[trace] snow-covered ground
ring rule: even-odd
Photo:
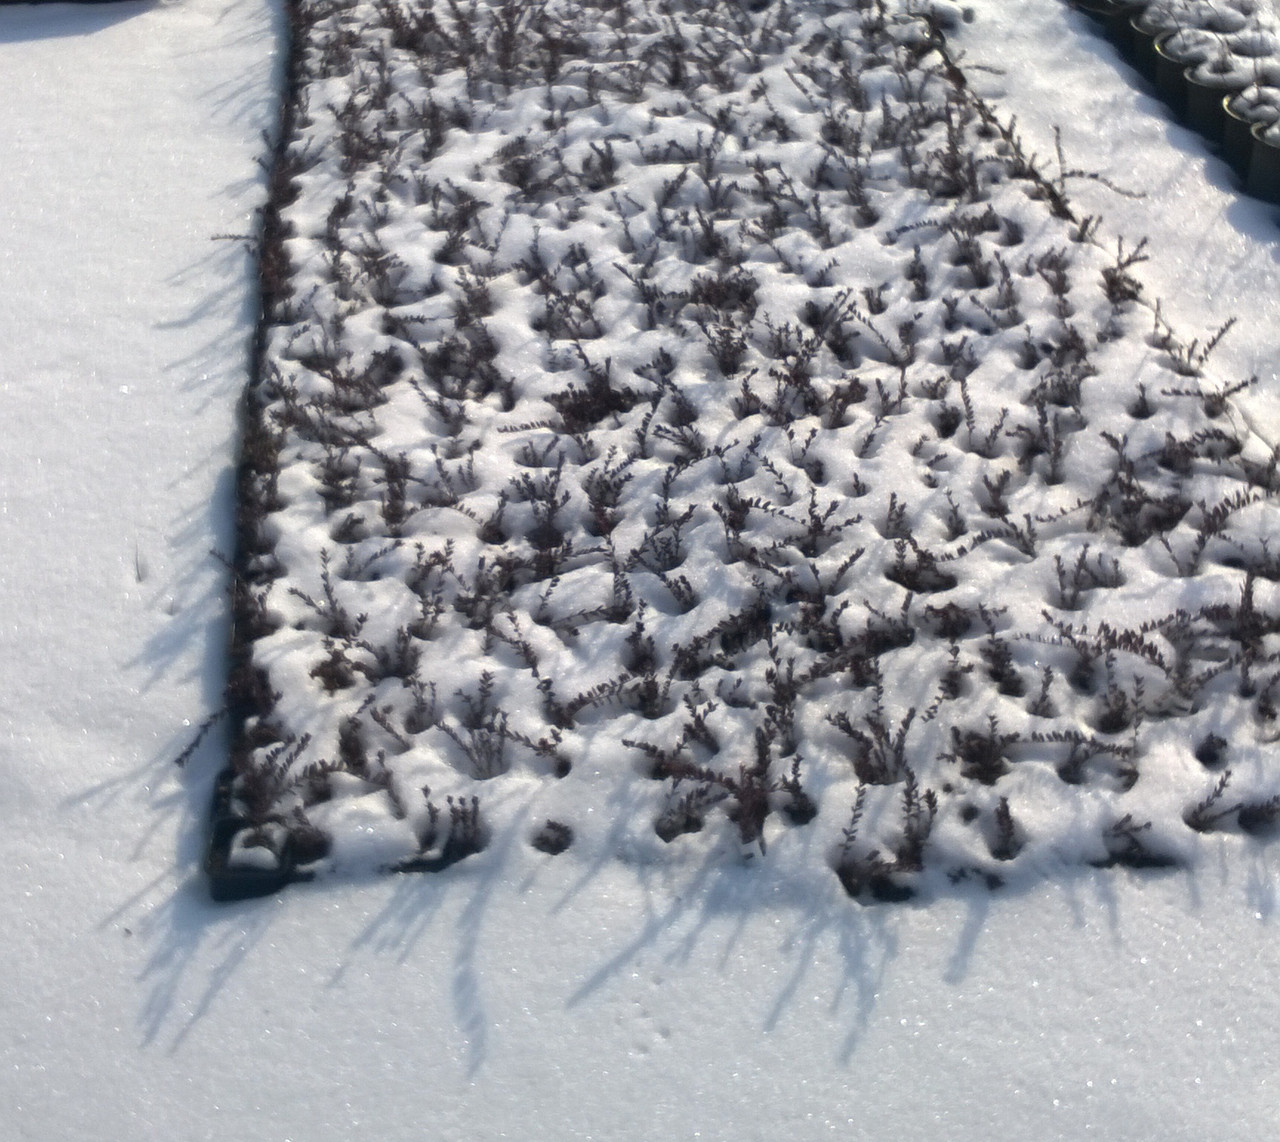
[[[749,870],[708,865],[660,870],[548,863],[519,882],[493,877],[501,863],[460,864],[446,877],[315,883],[254,903],[212,906],[198,869],[202,814],[226,742],[211,740],[182,772],[168,764],[221,688],[224,576],[210,549],[228,550],[233,409],[245,372],[252,314],[250,267],[240,243],[260,194],[260,132],[271,124],[278,14],[258,0],[192,0],[179,4],[0,8],[0,71],[6,92],[0,221],[6,306],[0,313],[0,404],[7,430],[0,460],[0,622],[5,632],[0,703],[6,985],[0,1007],[5,1117],[0,1138],[177,1138],[346,1139],[359,1132],[391,1139],[908,1138],[1266,1138],[1279,1102],[1272,1070],[1280,1013],[1269,978],[1280,893],[1275,847],[1227,848],[1187,873],[1073,872],[1016,892],[962,894],[890,909],[764,888]],[[1042,1],[981,5],[954,45],[1004,74],[970,72],[1046,155],[1060,123],[1069,162],[1148,194],[1135,201],[1083,183],[1075,197],[1125,235],[1153,239],[1144,277],[1179,330],[1211,330],[1236,313],[1242,321],[1214,358],[1218,374],[1261,376],[1245,406],[1258,433],[1280,441],[1275,212],[1236,196],[1223,167],[1118,70],[1082,19]]]

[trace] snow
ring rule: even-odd
[[[311,874],[445,859],[542,820],[574,844],[570,860],[680,861],[728,839],[769,859],[763,876],[837,872],[851,896],[898,894],[975,879],[996,884],[1070,860],[1192,861],[1209,826],[1251,828],[1277,810],[1266,753],[1275,716],[1261,642],[1272,580],[1269,440],[1249,433],[1217,394],[1248,386],[1204,371],[1221,334],[1178,337],[1128,274],[1144,249],[1088,241],[1095,220],[1073,215],[1060,189],[1077,175],[1028,166],[1018,136],[931,55],[926,25],[892,10],[883,26],[850,6],[773,8],[729,30],[722,10],[680,9],[674,26],[637,6],[621,34],[590,6],[548,7],[557,42],[532,24],[520,67],[489,48],[454,59],[458,28],[426,34],[389,9],[358,7],[309,19],[281,215],[294,279],[273,303],[245,508],[246,584],[239,616],[261,695],[236,758],[235,805],[254,828],[287,826]],[[1192,755],[1225,733],[1232,752],[1203,764]],[[675,26],[700,58],[668,61]],[[488,8],[478,6],[466,34],[488,44]]]
[[[278,13],[255,0],[0,8],[0,68],[8,90],[0,222],[8,304],[1,315],[0,406],[9,428],[0,466],[1,611],[7,657],[0,664],[0,741],[5,990],[0,1006],[6,1137],[347,1139],[358,1130],[394,1139],[904,1137],[1185,1138],[1266,1136],[1274,1113],[1275,991],[1264,982],[1280,895],[1274,847],[1216,836],[1191,868],[1159,874],[1060,868],[997,893],[963,890],[898,907],[861,907],[827,884],[762,877],[709,851],[702,860],[626,865],[486,852],[437,877],[334,877],[247,904],[213,906],[198,867],[204,812],[227,741],[211,739],[181,772],[169,763],[219,697],[225,635],[224,573],[209,551],[230,549],[231,437],[255,308],[243,243],[261,195],[260,132],[271,125]],[[1007,75],[980,74],[1042,155],[1061,122],[1068,161],[1149,194],[1131,201],[1087,182],[1073,187],[1077,204],[1104,213],[1112,233],[1153,236],[1144,278],[1178,331],[1209,332],[1235,313],[1245,318],[1214,356],[1215,376],[1261,376],[1242,406],[1258,434],[1277,441],[1275,212],[1237,196],[1222,166],[1115,67],[1084,21],[1051,4],[981,4],[955,45]]]

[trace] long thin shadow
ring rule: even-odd
[[[169,1053],[175,1053],[212,1007],[217,998],[268,930],[273,909],[270,900],[237,905],[239,924],[226,924],[227,915],[203,898],[203,885],[193,879],[177,885],[172,895],[149,920],[139,935],[155,937],[155,949],[141,973],[140,982],[149,986],[139,1017],[143,1045],[151,1046],[159,1040],[166,1027],[177,1026],[169,1045]],[[205,977],[204,985],[192,1003],[182,1003],[183,982],[198,969]],[[185,1018],[178,1018],[179,1006],[185,1009]],[[215,953],[213,964],[208,963],[210,949]]]

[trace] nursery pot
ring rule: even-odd
[[[1185,120],[1187,124],[1213,143],[1225,146],[1224,137],[1226,113],[1225,108],[1226,101],[1238,88],[1235,80],[1225,75],[1207,74],[1197,68],[1187,68],[1184,73],[1185,95]]]
[[[1167,29],[1162,28],[1150,29],[1142,21],[1143,12],[1140,12],[1129,19],[1129,58],[1134,67],[1145,77],[1154,82],[1156,77],[1156,63],[1155,42]]]
[[[1247,180],[1253,149],[1252,130],[1256,123],[1232,108],[1234,94],[1228,94],[1221,99],[1222,117],[1221,150],[1222,155],[1242,181]]]
[[[1271,131],[1271,124],[1257,123],[1251,131],[1253,146],[1246,183],[1246,191],[1251,195],[1265,202],[1280,205],[1280,142],[1272,141],[1267,137]]]
[[[1176,33],[1165,33],[1155,40],[1153,45],[1154,65],[1154,79],[1157,93],[1179,119],[1186,116],[1187,99],[1186,73],[1189,61],[1170,50],[1169,41]]]

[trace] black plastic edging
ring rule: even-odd
[[[286,180],[284,158],[294,126],[302,38],[297,33],[300,17],[299,0],[283,0],[284,72],[275,137],[272,141],[266,200],[258,212],[258,229],[251,247],[256,255],[257,314],[249,363],[249,375],[239,408],[239,439],[236,474],[236,517],[229,669],[225,697],[232,733],[230,762],[217,778],[211,805],[203,866],[214,901],[234,901],[269,895],[295,880],[310,878],[308,874],[297,872],[292,841],[286,838],[274,868],[235,864],[230,857],[237,837],[254,825],[237,808],[233,790],[238,770],[237,759],[246,758],[252,750],[247,731],[248,719],[264,713],[265,696],[253,673],[251,649],[254,620],[253,587],[256,576],[248,565],[255,538],[257,518],[246,510],[253,497],[246,495],[256,474],[245,445],[255,429],[253,405],[264,374],[268,323],[283,285],[287,263],[284,248],[285,230],[278,207]]]

